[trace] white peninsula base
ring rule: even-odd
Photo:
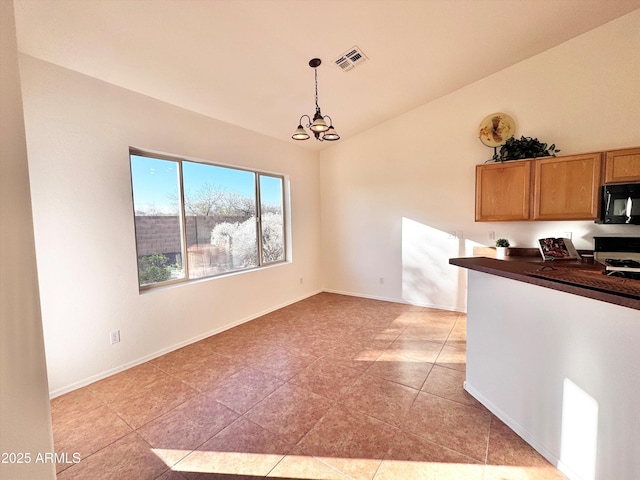
[[[465,389],[571,479],[590,480],[636,480],[640,478],[640,311],[477,271],[468,270],[467,375]]]

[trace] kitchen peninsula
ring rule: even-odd
[[[586,265],[579,262],[543,262],[526,259],[522,260],[502,261],[484,257],[450,259],[450,264],[469,269],[544,287],[635,309],[640,311],[640,280],[628,280],[603,276],[603,267]],[[562,279],[562,281],[553,279],[554,273]]]
[[[559,268],[597,271],[599,267],[534,261],[507,261],[477,257],[450,259],[450,264],[468,269],[467,367],[465,389],[571,479],[595,480],[618,479],[635,479],[640,469],[640,457],[635,450],[640,443],[640,378],[638,370],[640,363],[640,295],[634,294],[634,288],[624,292],[578,285],[536,276],[546,270]]]

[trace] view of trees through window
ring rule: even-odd
[[[208,277],[283,261],[285,260],[284,181],[282,176],[176,159],[157,158],[133,151],[130,156],[138,259],[139,285],[146,286],[165,282]]]

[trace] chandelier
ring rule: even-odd
[[[309,66],[314,69],[315,81],[315,104],[316,110],[312,119],[309,115],[301,115],[298,127],[292,136],[293,140],[308,140],[310,136],[303,126],[303,119],[306,117],[307,122],[305,126],[314,134],[316,140],[323,141],[335,141],[341,139],[332,124],[332,119],[327,115],[322,115],[318,102],[318,91],[317,68],[321,63],[321,59],[316,58],[309,60]],[[325,119],[328,119],[329,124],[326,123]]]

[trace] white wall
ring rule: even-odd
[[[50,390],[54,396],[188,342],[315,293],[321,288],[319,212],[319,176],[317,154],[146,97],[30,57],[20,56],[34,215],[34,223]],[[291,197],[293,263],[185,285],[139,293],[128,151],[129,146],[289,175]],[[110,345],[109,331],[121,330],[121,344]]]
[[[637,401],[640,390],[640,378],[637,367],[640,362],[637,340],[640,336],[640,311],[483,273],[469,271],[469,310],[467,326],[467,370],[466,389],[573,480],[636,480],[640,471],[640,458],[637,454],[640,443],[640,406]]]
[[[517,135],[532,136],[549,143],[556,143],[564,155],[640,145],[640,10],[608,24],[350,139],[344,139],[320,155],[324,276],[324,286],[327,290],[415,303],[457,310],[465,310],[465,273],[447,264],[449,257],[470,254],[473,244],[492,245],[487,233],[494,230],[496,238],[507,237],[515,247],[533,247],[536,238],[572,232],[576,248],[593,248],[592,236],[602,234],[640,235],[640,226],[600,226],[588,221],[554,222],[474,223],[474,167],[491,157],[493,150],[483,146],[477,138],[478,125],[487,114],[500,111],[510,114],[516,121]],[[448,239],[448,232],[458,232],[464,240]]]
[[[0,129],[2,136],[0,148],[0,262],[0,451],[4,454],[0,466],[0,477],[4,479],[26,480],[37,479],[55,479],[55,467],[53,463],[36,462],[38,454],[53,452],[53,446],[42,327],[29,185],[29,177],[13,12],[13,1],[1,1],[0,7]],[[29,463],[23,455],[21,464],[10,458],[5,458],[4,453],[29,454]]]

